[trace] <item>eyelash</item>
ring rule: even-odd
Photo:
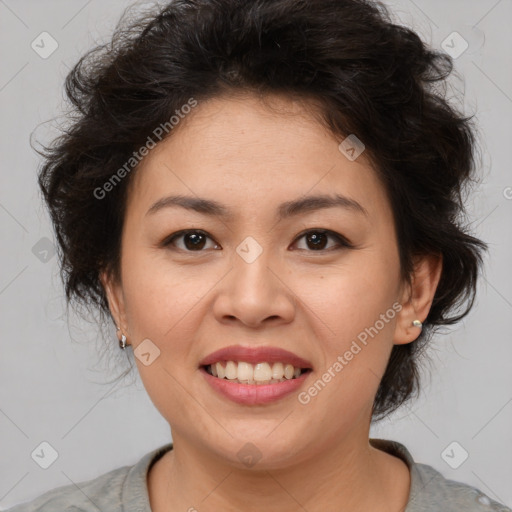
[[[310,229],[298,235],[294,242],[295,243],[309,234],[314,233],[324,234],[337,240],[339,246],[333,248],[316,250],[300,249],[299,250],[315,253],[322,253],[346,249],[355,248],[345,237],[333,231],[324,229]],[[163,247],[168,247],[172,245],[176,239],[188,234],[198,234],[203,235],[213,240],[207,233],[201,230],[182,230],[171,235],[164,240],[161,245]],[[193,251],[185,249],[175,248],[175,250],[191,253],[198,252],[204,252],[204,250]]]

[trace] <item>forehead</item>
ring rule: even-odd
[[[262,209],[273,197],[280,202],[284,199],[296,198],[309,192],[328,193],[335,190],[346,195],[356,196],[371,207],[376,206],[385,192],[364,152],[352,162],[338,147],[345,137],[332,134],[319,122],[319,112],[312,104],[279,96],[267,96],[263,100],[253,95],[237,95],[232,97],[220,97],[199,103],[180,123],[169,136],[152,149],[139,166],[132,181],[131,202],[147,204],[157,196],[176,191],[203,197],[221,196],[234,201],[244,198],[245,204],[258,203]]]

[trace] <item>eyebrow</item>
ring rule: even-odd
[[[330,208],[339,207],[368,216],[367,210],[359,203],[355,200],[339,194],[333,195],[322,195],[308,196],[298,199],[282,203],[278,206],[276,216],[278,220],[281,220],[309,212]],[[179,195],[172,195],[160,199],[151,206],[146,213],[146,215],[153,214],[165,208],[175,207],[179,207],[199,213],[204,215],[221,218],[227,220],[231,220],[234,215],[227,207],[214,200],[196,197]]]

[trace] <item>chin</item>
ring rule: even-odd
[[[223,441],[217,445],[211,446],[212,451],[218,452],[219,456],[223,457],[227,463],[240,469],[259,470],[283,469],[300,462],[300,459],[306,458],[305,454],[300,455],[300,451],[303,445],[306,432],[279,431],[278,423],[272,422],[273,426],[269,428],[269,422],[265,421],[265,426],[254,425],[241,429],[239,421],[237,425],[239,430],[232,430],[237,433],[232,437],[228,435],[222,435]],[[223,451],[218,451],[220,446]],[[230,431],[228,425],[226,430]]]

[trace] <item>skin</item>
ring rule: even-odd
[[[251,94],[220,97],[201,103],[142,161],[130,185],[122,242],[120,282],[105,272],[101,275],[113,317],[134,349],[148,337],[161,353],[148,367],[135,357],[141,379],[153,403],[171,426],[174,448],[155,464],[148,475],[148,488],[153,512],[240,510],[292,511],[359,510],[398,511],[408,502],[410,480],[405,462],[369,445],[369,433],[372,404],[393,345],[413,342],[421,332],[411,321],[426,319],[441,273],[441,261],[431,256],[418,259],[411,286],[402,281],[391,208],[382,184],[363,153],[352,162],[337,149],[341,140],[322,127],[303,103],[278,96],[267,97],[267,105]],[[305,390],[344,354],[360,332],[372,325],[398,301],[402,309],[306,406],[298,402],[296,393],[267,405],[239,405],[217,394],[206,382],[198,367],[200,360],[217,349],[233,344],[283,347],[312,362],[313,372],[299,391]],[[311,211],[276,222],[275,213],[279,204],[309,195],[336,193],[356,200],[368,214],[340,207]],[[234,215],[229,221],[176,207],[146,214],[155,202],[171,193],[213,199],[225,205]],[[339,246],[335,237],[324,238],[321,251],[302,234],[315,229],[328,229],[349,239],[354,248]],[[250,265],[236,253],[236,247],[250,235],[262,248],[262,254]],[[182,229],[203,230],[208,236],[197,250],[185,235],[166,247],[161,245],[166,238]],[[236,454],[249,441],[262,453],[257,464],[248,469]]]

